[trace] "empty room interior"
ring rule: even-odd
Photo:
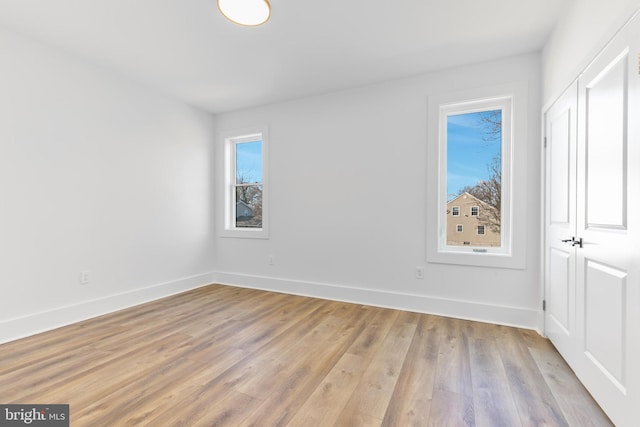
[[[145,426],[637,426],[640,387],[640,109],[640,0],[325,1],[241,0],[0,0],[0,425]]]

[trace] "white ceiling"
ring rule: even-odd
[[[468,64],[541,49],[558,18],[570,0],[271,0],[272,16],[267,24],[254,28],[235,26],[220,15],[214,0],[0,0],[0,25],[58,47],[145,83],[214,113],[218,113],[393,79],[458,65]]]

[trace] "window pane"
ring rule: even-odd
[[[236,187],[235,213],[235,226],[238,228],[262,228],[262,209],[263,191],[261,185],[243,185]]]
[[[239,143],[236,144],[236,183],[262,183],[262,141],[253,141],[255,142]]]
[[[501,181],[502,161],[501,157],[502,139],[502,110],[479,111],[462,114],[452,114],[447,116],[447,227],[447,245],[462,245],[499,247],[501,243],[501,200],[502,194]],[[458,234],[456,225],[464,220],[464,232]],[[454,203],[460,210],[453,212]],[[456,215],[455,224],[451,217]]]

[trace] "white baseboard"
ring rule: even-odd
[[[29,315],[18,318],[0,321],[0,343],[7,342],[95,317],[165,297],[174,294],[206,285],[212,283],[213,273],[204,273],[127,292],[104,297]]]
[[[426,296],[315,282],[294,280],[226,272],[216,272],[192,276],[131,291],[54,309],[0,322],[0,343],[11,341],[151,301],[213,283],[278,292],[284,293],[416,312],[538,330],[539,313],[535,310]]]
[[[214,274],[214,282],[219,284],[272,291],[303,296],[403,310],[503,325],[538,330],[538,311],[531,309],[487,304],[467,301],[400,293],[314,282],[293,280],[225,272],[218,272]]]

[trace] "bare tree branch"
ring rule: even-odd
[[[463,187],[459,193],[467,192],[477,198],[491,207],[493,209],[481,209],[479,215],[479,219],[490,227],[494,232],[500,232],[501,220],[501,158],[497,154],[488,166],[489,172],[489,179],[483,180],[472,186]]]
[[[502,125],[502,110],[493,110],[480,114],[480,124],[486,132],[486,135],[482,138],[486,142],[490,142],[495,141],[501,139]]]

